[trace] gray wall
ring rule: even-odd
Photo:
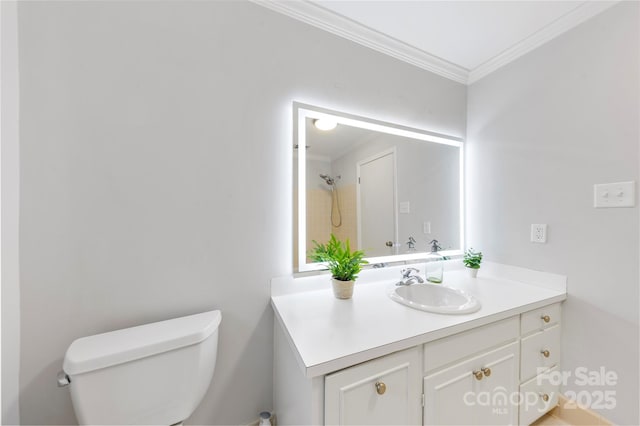
[[[269,305],[269,278],[291,273],[292,100],[296,100],[461,137],[465,134],[467,88],[247,2],[161,2],[21,2],[18,9],[20,74],[21,188],[21,419],[24,424],[71,424],[75,421],[67,389],[56,389],[55,378],[67,346],[77,337],[215,308],[223,311],[217,368],[212,386],[190,424],[242,424],[255,420],[258,410],[271,408],[272,374],[272,314]]]
[[[2,311],[2,355],[1,377],[2,424],[19,424],[19,385],[20,350],[19,272],[19,236],[18,232],[19,214],[19,174],[18,107],[19,101],[18,84],[17,6],[15,1],[1,1],[0,5],[1,31],[0,61],[1,103],[1,131],[2,225],[2,266],[1,289]]]
[[[398,168],[398,203],[410,201],[410,214],[399,213],[399,242],[403,244],[402,249],[406,251],[408,236],[413,236],[418,242],[415,248],[419,251],[431,251],[429,242],[436,238],[444,250],[463,249],[460,245],[460,184],[459,149],[448,145],[412,141],[411,143],[398,144],[398,164],[403,166]],[[425,221],[431,222],[431,233],[425,235],[423,227]]]
[[[638,308],[639,208],[615,209],[593,209],[593,184],[633,180],[638,181],[639,101],[639,3],[623,2],[472,85],[468,93],[468,211],[468,243],[484,252],[488,260],[564,274],[569,276],[569,295],[564,312],[562,369],[573,373],[578,366],[594,370],[602,366],[619,374],[619,384],[615,389],[617,402],[614,410],[600,410],[603,415],[619,424],[638,424]],[[529,242],[530,223],[548,223],[548,243],[540,245]],[[580,388],[571,377],[564,389],[578,392],[586,390],[590,396],[594,388]]]

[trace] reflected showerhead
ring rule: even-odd
[[[319,175],[328,185],[332,186],[335,184],[335,180],[340,179],[340,176],[336,176],[336,178],[335,179],[330,176],[326,174],[321,174]]]
[[[321,174],[319,175],[328,185],[332,185],[334,182],[332,178],[329,175],[325,174]]]

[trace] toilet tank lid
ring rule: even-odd
[[[221,321],[221,314],[219,310],[207,312],[133,327],[81,338],[72,342],[65,355],[63,366],[64,371],[71,376],[143,358],[198,343],[204,340],[216,331]]]

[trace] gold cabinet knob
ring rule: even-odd
[[[378,381],[375,383],[376,391],[380,396],[386,392],[386,387],[385,383]]]
[[[472,373],[477,380],[482,380],[483,376],[483,371],[473,371]]]
[[[546,394],[540,393],[540,395],[541,399],[545,402],[548,402],[550,398],[549,399],[549,395],[545,393]]]
[[[491,369],[487,367],[486,368],[482,368],[481,370],[484,374],[485,377],[489,377],[491,374]]]
[[[545,349],[546,350],[541,350],[540,353],[546,358],[548,358],[550,355],[550,351]]]
[[[549,315],[545,315],[540,318],[546,323],[549,323],[551,319]]]

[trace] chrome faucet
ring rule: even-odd
[[[412,268],[401,269],[402,279],[396,283],[396,286],[407,286],[415,283],[416,282],[420,283],[424,283],[424,280],[418,275],[411,275],[415,272],[416,274],[420,272],[418,269],[410,267]]]

